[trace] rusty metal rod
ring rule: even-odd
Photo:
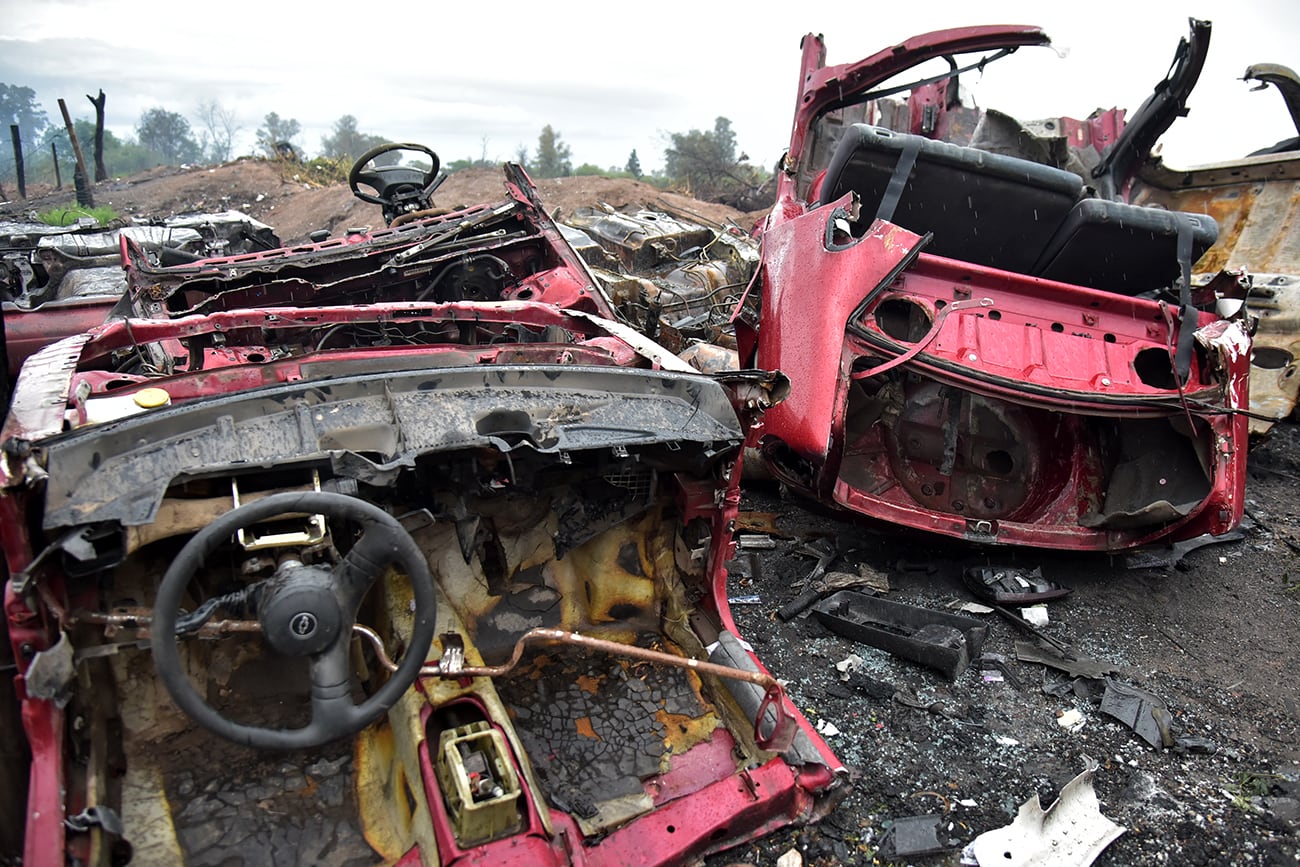
[[[438,677],[497,677],[507,675],[519,665],[527,645],[537,643],[559,643],[613,655],[690,670],[723,678],[751,683],[773,692],[784,694],[782,686],[771,674],[740,669],[683,656],[552,628],[535,628],[519,636],[509,661],[499,666],[444,666],[442,662],[422,667],[419,675]],[[137,613],[132,610],[116,613],[79,611],[70,612],[63,622],[69,626],[79,624],[101,625],[115,632],[127,628],[138,630],[141,638],[148,637],[152,616],[147,608]],[[259,621],[235,620],[217,620],[206,623],[193,634],[199,637],[215,637],[231,634],[262,632]],[[391,673],[399,667],[388,655],[379,635],[369,627],[354,622],[352,631],[370,642],[381,665]]]
[[[60,619],[65,626],[84,624],[104,626],[106,634],[110,636],[123,629],[138,629],[140,638],[150,637],[150,627],[153,618],[151,609],[140,609],[138,614],[133,608],[120,613],[91,612],[82,610],[73,611]],[[205,624],[192,634],[198,637],[209,638],[227,635],[261,632],[262,627],[259,621],[235,620],[214,620]]]
[[[444,668],[441,663],[423,666],[420,676],[441,677],[498,677],[509,673],[519,665],[526,645],[534,643],[561,643],[601,652],[695,671],[729,679],[749,682],[767,689],[782,689],[778,681],[769,674],[753,672],[618,642],[594,638],[577,633],[551,628],[535,628],[520,636],[508,661],[500,666],[463,666]],[[354,624],[352,630],[370,641],[381,664],[389,671],[394,671],[399,667],[387,654],[377,633],[364,625]]]

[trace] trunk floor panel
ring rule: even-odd
[[[680,754],[709,737],[721,724],[711,706],[701,697],[699,680],[693,673],[671,667],[586,655],[578,650],[555,650],[534,656],[517,677],[496,680],[497,691],[510,710],[512,720],[550,803],[576,817],[586,834],[608,829],[654,808],[643,781],[663,773],[671,754]]]

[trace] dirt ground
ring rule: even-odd
[[[306,241],[310,232],[324,228],[332,233],[355,226],[383,226],[378,207],[355,199],[345,183],[322,186],[307,182],[301,167],[288,163],[249,158],[214,167],[191,168],[163,167],[135,176],[98,183],[93,189],[96,206],[109,206],[122,215],[159,219],[183,213],[238,210],[274,227],[283,243],[290,245]],[[550,214],[561,219],[578,207],[597,207],[604,203],[618,209],[634,207],[679,211],[716,224],[730,219],[747,229],[761,213],[744,214],[728,207],[661,190],[649,184],[629,179],[586,176],[538,180],[538,191]],[[435,192],[435,205],[449,207],[498,201],[505,197],[502,170],[482,168],[456,172]],[[33,210],[40,212],[76,203],[73,191],[67,186],[60,193],[45,187],[29,188],[28,200],[0,203],[0,217],[14,218]]]
[[[970,547],[830,514],[763,482],[750,485],[742,509],[776,513],[776,548],[755,551],[735,564],[732,580],[733,609],[745,635],[810,719],[838,730],[826,739],[855,774],[852,792],[819,826],[793,829],[709,859],[710,867],[732,864],[771,865],[793,848],[806,864],[958,864],[960,849],[982,832],[1009,824],[1021,804],[1035,795],[1048,807],[1062,786],[1093,762],[1100,812],[1127,829],[1096,864],[1279,864],[1300,862],[1300,559],[1300,426],[1286,422],[1251,453],[1246,505],[1253,525],[1243,540],[1200,548],[1175,567],[1128,569],[1125,557]],[[1113,668],[1112,680],[1148,691],[1163,701],[1188,749],[1154,749],[1123,724],[1100,711],[1101,682],[1078,681],[1038,663],[1017,661],[1016,643],[1027,638],[1005,620],[987,614],[985,652],[1003,655],[1014,679],[987,680],[976,665],[955,679],[832,633],[810,614],[785,622],[774,614],[799,591],[794,585],[814,567],[799,545],[835,537],[848,552],[830,568],[852,573],[860,564],[889,576],[889,599],[940,610],[972,598],[959,578],[964,567],[980,565],[1036,566],[1073,594],[1049,605],[1048,635]],[[379,224],[378,208],[354,200],[344,185],[310,188],[278,164],[248,160],[213,169],[165,170],[96,187],[96,203],[155,217],[196,210],[239,209],[275,227],[284,243],[303,241],[311,230]],[[540,197],[561,216],[583,205],[668,207],[713,221],[732,220],[749,227],[755,217],[626,180],[568,178],[540,182]],[[941,854],[896,858],[882,841],[895,818],[938,815]],[[498,171],[480,170],[453,174],[435,198],[444,205],[494,200],[504,195]],[[46,209],[73,199],[68,191],[0,207],[0,215]],[[862,665],[845,679],[835,666],[855,653]],[[1057,719],[1078,710],[1082,725],[1068,730]]]

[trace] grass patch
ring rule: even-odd
[[[106,207],[84,208],[75,206],[64,208],[58,208],[47,211],[38,215],[38,221],[52,226],[63,227],[75,224],[80,218],[87,217],[95,219],[101,226],[106,225],[120,216],[112,208]]]

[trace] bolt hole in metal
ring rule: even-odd
[[[1269,370],[1278,370],[1288,367],[1294,360],[1294,354],[1282,348],[1265,346],[1259,346],[1252,349],[1251,360],[1252,366]]]
[[[877,327],[890,338],[901,342],[914,343],[924,338],[931,328],[933,321],[928,311],[921,305],[913,301],[900,298],[890,298],[881,302],[874,311],[874,317]]]
[[[1170,359],[1168,351],[1164,349],[1151,348],[1141,350],[1135,358],[1133,364],[1134,370],[1141,382],[1152,388],[1171,389],[1176,387],[1173,368]]]
[[[988,470],[1000,475],[1009,475],[1014,468],[1014,462],[1010,454],[1003,450],[994,450],[987,453],[985,459],[985,463]]]

